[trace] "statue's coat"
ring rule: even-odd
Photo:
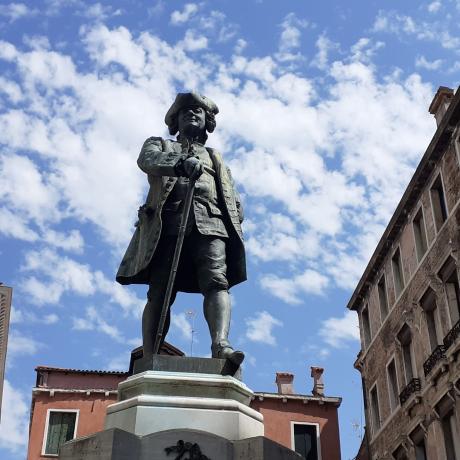
[[[121,263],[116,278],[120,284],[149,284],[156,281],[150,279],[150,268],[153,264],[162,262],[155,259],[155,255],[162,231],[162,209],[177,179],[174,166],[183,158],[181,143],[156,137],[151,137],[145,141],[138,159],[138,165],[147,174],[150,187],[146,202],[139,210],[139,220],[136,225],[136,229]],[[220,153],[213,149],[207,148],[215,169],[216,175],[215,180],[221,197],[222,211],[227,217],[226,222],[229,237],[226,245],[227,259],[227,278],[230,287],[246,280],[246,269],[245,254],[241,224],[243,217],[242,207],[229,170],[224,164]],[[176,289],[185,292],[199,292],[198,284],[195,271],[184,262],[181,257],[180,266],[181,275],[176,282]]]

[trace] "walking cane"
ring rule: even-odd
[[[180,225],[171,269],[169,275],[167,286],[162,308],[157,334],[154,345],[153,353],[158,355],[163,336],[164,326],[170,305],[169,305],[174,284],[177,272],[187,224],[193,198],[196,179],[190,179],[184,203],[184,207]]]

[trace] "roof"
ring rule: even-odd
[[[38,372],[41,371],[47,371],[67,373],[82,374],[90,374],[111,375],[128,375],[128,371],[119,371],[97,370],[87,370],[70,368],[66,368],[47,366],[38,366],[34,369]]]
[[[342,399],[341,397],[316,396],[312,395],[296,394],[285,394],[275,393],[259,392],[255,392],[254,395],[255,398],[261,398],[286,400],[315,401],[321,404],[326,403],[330,403],[335,405],[340,406]]]
[[[418,200],[421,192],[426,184],[427,181],[433,171],[433,166],[441,157],[447,145],[456,126],[460,120],[460,86],[453,97],[448,109],[437,129],[414,174],[399,203],[373,254],[348,303],[347,307],[352,310],[356,310],[366,295],[387,255],[388,251],[391,250],[393,242],[399,237],[400,232],[406,223],[407,215]]]

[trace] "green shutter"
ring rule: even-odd
[[[64,443],[72,439],[74,435],[76,419],[76,412],[55,412],[51,411],[49,415],[48,433],[45,450],[45,454],[53,454],[57,455],[59,452],[59,447]]]

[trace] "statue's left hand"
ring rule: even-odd
[[[201,161],[197,158],[193,157],[188,157],[190,158],[185,159],[182,165],[185,176],[191,179],[191,180],[195,180],[199,178],[203,171],[203,165]]]

